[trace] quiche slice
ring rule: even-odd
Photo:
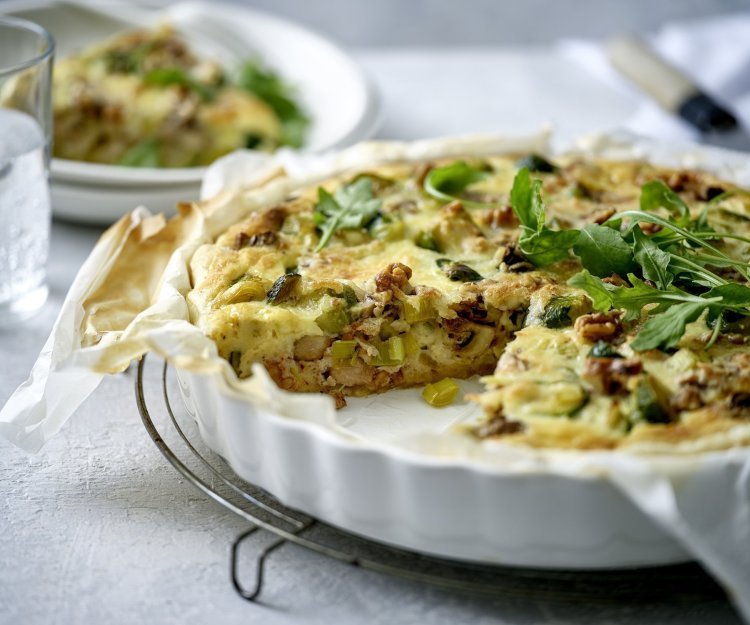
[[[252,363],[263,363],[276,383],[286,390],[328,393],[343,407],[346,396],[363,396],[396,388],[431,384],[431,403],[439,405],[452,391],[449,379],[483,375],[488,390],[473,398],[484,408],[484,417],[467,428],[479,438],[497,437],[536,446],[607,448],[636,442],[685,440],[728,430],[737,420],[750,418],[750,356],[747,346],[746,304],[728,305],[745,293],[712,292],[709,277],[745,290],[749,239],[710,236],[716,267],[700,260],[694,290],[684,290],[696,244],[674,255],[674,231],[657,223],[671,209],[698,234],[711,229],[750,232],[750,201],[736,189],[704,173],[669,170],[638,162],[594,162],[570,155],[553,164],[540,156],[505,155],[389,165],[350,173],[300,191],[279,204],[258,209],[194,252],[190,266],[193,288],[188,297],[191,319],[210,337],[241,378],[250,375]],[[683,331],[653,346],[654,320],[668,310]],[[645,188],[655,204],[654,220],[631,213],[643,207]],[[620,266],[633,268],[629,274],[609,270]],[[660,284],[659,262],[668,282]],[[636,253],[623,258],[628,244]],[[662,333],[672,322],[661,320]]]
[[[235,77],[214,61],[199,57],[184,38],[166,24],[157,28],[128,31],[56,62],[53,79],[54,155],[59,158],[99,163],[146,167],[188,167],[206,165],[235,149],[250,148],[269,151],[286,144],[300,147],[309,121],[295,100],[296,96],[280,78],[254,60],[247,61]]]

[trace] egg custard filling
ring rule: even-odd
[[[745,192],[702,172],[670,170],[639,162],[595,162],[571,155],[552,162],[535,154],[388,165],[350,173],[300,191],[282,203],[257,210],[196,251],[190,264],[194,289],[188,295],[191,318],[214,342],[240,378],[249,376],[252,363],[262,363],[281,389],[328,393],[343,407],[346,396],[368,395],[396,388],[428,385],[424,397],[435,406],[444,405],[456,394],[448,379],[482,375],[487,390],[472,398],[483,407],[483,419],[469,426],[473,435],[544,447],[610,448],[638,441],[679,441],[728,430],[739,420],[750,418],[750,290],[749,286],[750,200]]]

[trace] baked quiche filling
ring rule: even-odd
[[[449,403],[458,389],[449,379],[482,375],[487,391],[471,398],[483,406],[483,419],[467,427],[474,436],[550,447],[609,448],[642,441],[674,442],[725,431],[750,415],[750,289],[747,285],[750,242],[750,197],[743,191],[704,173],[663,169],[639,162],[592,162],[571,155],[553,163],[541,157],[515,155],[391,165],[345,175],[301,191],[280,204],[255,211],[195,253],[190,263],[194,287],[188,297],[191,319],[213,340],[240,377],[249,376],[253,362],[263,363],[276,383],[286,390],[329,393],[343,406],[346,397],[426,384],[424,398],[435,407]]]

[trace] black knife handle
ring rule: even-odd
[[[698,92],[684,101],[679,107],[677,112],[682,118],[703,132],[734,130],[739,124],[735,116],[715,102],[711,97],[703,93]]]

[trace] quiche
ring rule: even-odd
[[[270,151],[282,145],[298,147],[303,143],[308,121],[293,92],[279,77],[256,60],[247,61],[235,77],[214,61],[198,57],[171,27],[165,25],[158,28],[129,31],[56,62],[53,77],[54,154],[58,158],[107,164],[155,167],[185,167],[206,165],[223,155],[241,147]]]
[[[328,393],[343,407],[347,396],[369,395],[396,388],[426,385],[424,396],[435,407],[450,402],[458,388],[451,379],[481,375],[486,390],[469,397],[483,408],[479,419],[463,426],[472,436],[540,447],[591,449],[691,440],[726,431],[750,416],[750,289],[748,285],[750,238],[750,198],[747,193],[704,172],[663,168],[636,161],[601,161],[570,154],[551,161],[539,155],[517,155],[442,159],[385,165],[349,172],[293,193],[280,203],[256,209],[195,251],[190,262],[192,288],[187,297],[191,321],[210,337],[240,378],[249,376],[253,363],[262,363],[281,389]]]

